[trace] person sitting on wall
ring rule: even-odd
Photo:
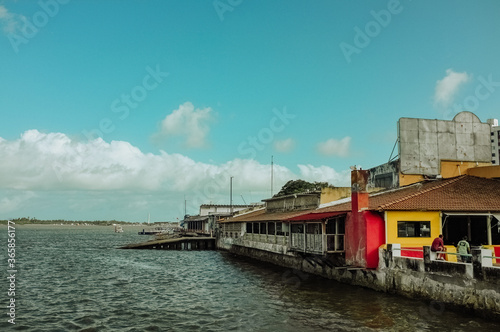
[[[435,238],[432,243],[431,247],[431,251],[436,252],[441,252],[446,251],[446,248],[444,247],[443,236],[444,235],[440,234],[439,237]],[[445,255],[443,254],[438,254],[437,259],[440,260],[445,260]]]
[[[462,240],[458,242],[457,246],[457,250],[460,255],[461,255],[461,261],[466,263],[470,263],[470,257],[466,256],[466,255],[470,253],[470,246],[468,242],[467,241],[468,237],[466,236],[464,236]]]

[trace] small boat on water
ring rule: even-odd
[[[117,233],[123,233],[123,229],[121,225],[118,225],[114,224],[114,232]]]

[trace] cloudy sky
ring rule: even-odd
[[[399,117],[450,119],[461,110],[473,111],[483,120],[500,117],[500,1],[321,1],[175,0],[125,1],[42,0],[38,1],[0,1],[0,219],[28,216],[42,219],[103,220],[145,221],[149,212],[153,221],[182,220],[185,198],[188,214],[196,214],[200,203],[229,204],[229,178],[233,177],[233,202],[237,204],[257,202],[271,195],[270,164],[274,155],[274,193],[288,180],[327,181],[336,186],[349,185],[349,165],[372,167],[387,161],[397,137],[396,124]]]

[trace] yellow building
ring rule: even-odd
[[[383,217],[385,225],[385,243],[400,244],[402,249],[403,256],[422,257],[422,247],[431,245],[434,239],[442,233],[445,245],[450,253],[456,252],[455,247],[464,236],[468,237],[471,246],[492,246],[496,255],[500,249],[500,192],[500,180],[467,175],[463,175],[453,178],[428,180],[403,187],[370,194],[368,200],[367,210],[378,213]],[[317,213],[340,211],[347,211],[351,209],[351,202],[343,202],[338,204],[333,203],[329,206],[315,211]],[[456,256],[449,255],[448,260],[455,260]]]

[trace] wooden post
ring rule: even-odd
[[[303,229],[304,241],[304,253],[306,252],[307,244],[306,228],[306,224],[305,223],[301,224],[303,225]]]
[[[491,221],[492,217],[491,214],[487,216],[487,237],[488,245],[492,245],[492,240],[491,225]],[[470,238],[469,239],[470,241]]]

